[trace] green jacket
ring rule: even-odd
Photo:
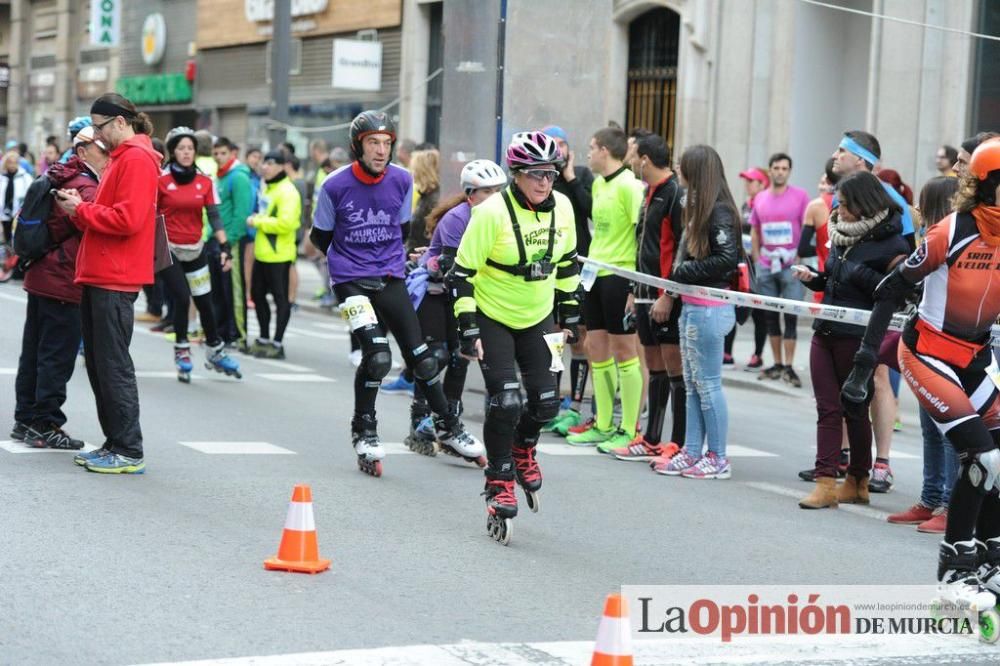
[[[223,176],[218,178],[216,185],[219,213],[223,223],[227,239],[231,244],[235,243],[247,234],[246,220],[253,212],[256,196],[252,187],[249,168],[244,164],[238,162]]]
[[[255,257],[258,262],[269,263],[295,262],[297,256],[296,231],[301,224],[301,208],[302,204],[300,194],[292,181],[285,177],[273,183],[266,183],[263,195],[262,212],[254,216],[254,223],[257,230],[254,246]]]

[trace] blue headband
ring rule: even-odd
[[[857,143],[855,140],[848,136],[844,136],[839,145],[839,147],[859,157],[872,165],[876,164],[880,160],[874,154]]]

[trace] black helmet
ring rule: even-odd
[[[383,111],[375,110],[365,110],[355,117],[350,126],[350,138],[353,157],[359,161],[363,154],[362,141],[364,137],[371,134],[382,133],[390,135],[393,150],[396,142],[396,128],[390,116]]]

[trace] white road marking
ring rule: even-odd
[[[8,375],[13,376],[17,374],[17,368],[0,368],[0,375]]]
[[[0,293],[0,299],[2,299],[22,304],[27,304],[27,297],[23,295],[19,295],[15,293]]]
[[[305,373],[256,373],[257,376],[267,380],[278,382],[293,382],[316,383],[330,383],[338,381],[332,378],[322,376],[317,374]]]
[[[726,457],[778,457],[777,454],[772,453],[761,450],[734,444],[727,444],[726,451]]]
[[[97,446],[85,443],[83,449],[72,451],[59,449],[43,448],[39,449],[28,446],[21,442],[7,440],[5,441],[0,441],[0,448],[14,454],[35,453],[44,453],[48,452],[68,454],[73,454],[95,450]]]
[[[168,378],[175,379],[177,376],[177,371],[157,371],[137,370],[135,373],[137,378],[151,379]]]
[[[804,490],[797,490],[787,487],[765,482],[745,482],[743,485],[759,490],[799,500],[808,495],[810,487],[804,484]],[[850,504],[839,504],[838,510],[876,520],[880,522],[887,522],[887,518],[891,514],[862,505]]]
[[[579,447],[571,446],[567,444],[551,444],[541,443],[537,445],[537,451],[544,454],[560,456],[577,456],[600,455],[594,446]]]
[[[180,441],[179,444],[206,454],[261,455],[297,455],[294,451],[265,442],[255,441]]]
[[[312,324],[314,327],[339,333],[349,335],[349,330],[346,325],[337,323],[331,323],[317,322]]]
[[[893,448],[890,453],[890,457],[893,459],[914,459],[918,460],[922,459],[922,455],[918,455],[898,450],[897,448]]]
[[[412,451],[403,443],[399,442],[384,442],[382,443],[387,455],[417,455]]]
[[[344,334],[324,333],[311,331],[303,328],[289,326],[286,330],[291,333],[303,336],[329,340],[340,340],[348,336]]]
[[[307,367],[286,362],[281,360],[249,357],[255,362],[272,367],[285,370],[289,372],[294,372],[305,373],[314,372],[312,368]]]

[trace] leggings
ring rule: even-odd
[[[516,330],[479,313],[478,320],[484,356],[480,363],[489,400],[483,431],[490,469],[497,472],[511,469],[513,444],[534,444],[542,426],[556,416],[559,404],[555,373],[550,370],[552,355],[543,336],[556,330],[551,315],[528,329]],[[517,390],[519,402],[522,380],[527,394],[527,404],[517,412],[502,406],[511,404],[500,399],[502,393]]]
[[[281,342],[290,318],[291,308],[288,296],[288,284],[291,262],[268,263],[256,261],[254,265],[251,280],[251,292],[259,325],[261,338],[267,340],[269,336],[271,311],[267,299],[268,292],[274,298],[277,319],[275,333],[273,339],[277,344]]]
[[[911,388],[919,403],[954,447],[962,465],[949,502],[945,542],[952,543],[971,540],[974,534],[981,541],[1000,536],[1000,501],[995,490],[984,496],[969,479],[968,469],[973,454],[997,447],[1000,442],[1000,392],[985,372],[993,351],[988,346],[965,368],[958,368],[940,359],[919,352],[905,340],[899,344],[898,357],[903,381]]]
[[[201,280],[208,281],[205,285],[206,291],[193,297],[205,334],[207,345],[214,347],[221,342],[212,303],[210,280],[206,253],[203,248],[198,257],[191,261],[181,261],[173,255],[173,264],[161,271],[165,285],[173,297],[173,322],[177,345],[188,342],[188,320],[189,306],[192,296],[190,280]]]
[[[767,335],[766,323],[765,319],[766,311],[754,307],[751,311],[751,317],[753,321],[754,331],[754,355],[761,356]],[[724,342],[724,354],[732,355],[733,346],[738,326],[734,326],[726,336]]]
[[[465,384],[469,362],[458,354],[459,346],[458,330],[450,299],[447,294],[428,294],[422,301],[417,313],[424,340],[439,356],[442,361],[447,358],[446,370],[443,383],[444,392],[450,403],[454,404],[461,400]]]
[[[433,361],[433,353],[424,342],[417,316],[412,306],[403,280],[398,278],[374,278],[336,284],[333,291],[341,303],[353,296],[366,296],[375,310],[377,323],[353,330],[362,351],[362,361],[356,373],[354,386],[355,398],[355,419],[365,416],[375,417],[375,403],[383,373],[375,371],[375,359],[389,350],[387,331],[392,333],[398,344],[407,370],[414,374],[415,382],[433,412],[443,418],[446,426],[451,428],[458,422],[458,415],[450,415],[447,402],[437,372],[418,371],[417,366],[430,367],[428,357]]]

